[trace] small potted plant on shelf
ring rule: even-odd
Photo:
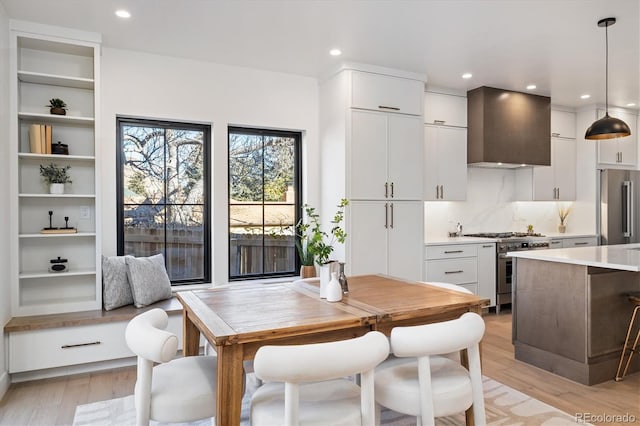
[[[57,98],[53,98],[49,100],[49,102],[50,114],[59,115],[66,115],[66,111],[67,107],[66,103],[61,99]]]
[[[561,233],[565,233],[566,229],[565,221],[567,217],[571,211],[571,207],[559,206],[558,209],[558,213],[560,221],[560,225],[558,225],[558,232]]]
[[[69,173],[70,166],[58,167],[54,162],[46,166],[40,165],[40,174],[45,182],[49,185],[49,192],[52,194],[64,194],[64,183],[72,183]]]

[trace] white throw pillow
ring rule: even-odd
[[[164,258],[162,254],[158,254],[150,257],[126,257],[127,271],[128,277],[135,306],[139,308],[143,307],[161,300],[167,299],[172,296],[171,285],[164,263]]]

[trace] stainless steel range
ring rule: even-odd
[[[511,303],[511,296],[513,276],[513,260],[505,254],[508,252],[513,251],[545,249],[549,248],[549,240],[543,234],[535,234],[508,232],[501,233],[486,233],[466,234],[463,236],[472,237],[492,238],[496,240],[496,313],[500,312],[501,305],[507,304]]]

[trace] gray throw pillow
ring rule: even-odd
[[[172,296],[171,289],[171,284],[164,263],[164,258],[162,254],[158,254],[150,257],[126,257],[126,261],[128,277],[135,306],[140,308],[161,300],[167,299]]]
[[[103,300],[103,308],[107,311],[127,305],[133,304],[133,298],[130,285],[127,274],[127,267],[125,257],[131,256],[114,256],[108,257],[102,256]]]

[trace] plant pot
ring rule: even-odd
[[[566,225],[560,224],[562,225],[558,225],[558,232],[561,233],[565,233],[566,229]]]
[[[310,278],[316,277],[316,270],[314,265],[302,265],[300,271],[300,277],[301,279]]]
[[[51,107],[50,110],[50,114],[57,115],[66,115],[66,111],[64,108],[58,107]]]
[[[50,194],[64,194],[64,184],[62,183],[51,183],[49,189]]]

